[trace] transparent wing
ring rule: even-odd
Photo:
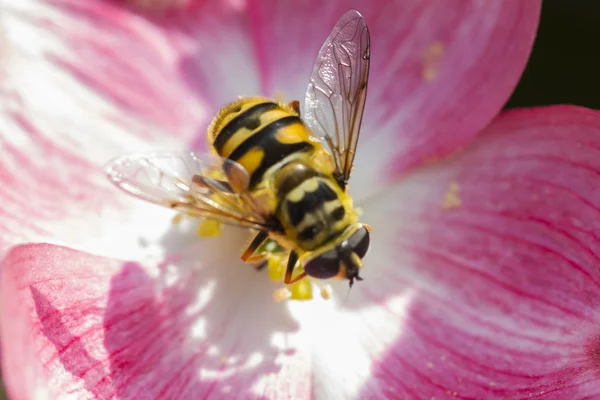
[[[249,176],[246,170],[239,164],[208,153],[174,152],[172,153],[136,153],[114,159],[107,165],[106,170],[109,180],[119,188],[128,193],[144,200],[180,211],[193,216],[209,218],[231,225],[263,230],[270,230],[267,213],[262,204],[251,196],[248,191]]]
[[[342,16],[321,48],[312,72],[311,79],[307,89],[302,117],[315,134],[328,143],[333,156],[339,180],[345,185],[349,179],[358,141],[367,91],[370,57],[370,37],[366,22],[360,13],[351,9]]]

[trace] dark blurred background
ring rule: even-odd
[[[543,0],[541,20],[531,56],[524,73],[515,91],[507,103],[506,108],[554,104],[573,104],[600,109],[600,2],[596,0]]]

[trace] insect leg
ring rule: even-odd
[[[293,279],[292,278],[292,274],[295,266],[298,259],[298,255],[295,251],[291,251],[290,255],[288,259],[288,262],[286,271],[284,281],[285,284],[289,284],[294,283],[298,281],[306,276],[306,272],[303,272],[297,276]]]
[[[256,263],[265,259],[266,254],[253,255],[254,253],[268,238],[268,233],[265,231],[260,231],[255,237],[244,252],[241,257],[242,260],[247,263]]]
[[[268,266],[268,260],[264,260],[258,264],[254,267],[257,271],[261,271],[262,270]]]

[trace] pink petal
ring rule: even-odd
[[[244,79],[226,80],[219,75],[234,57],[245,57],[241,31],[236,12],[228,5],[189,5],[204,19],[196,20],[182,10],[165,14],[148,12],[153,17],[145,17],[122,5],[103,1],[60,1],[9,2],[2,7],[1,20],[3,36],[3,72],[7,74],[0,87],[0,140],[3,150],[0,172],[4,184],[0,189],[2,204],[0,211],[0,254],[12,244],[27,241],[52,241],[103,252],[114,247],[99,243],[119,235],[133,214],[128,208],[140,209],[140,203],[130,201],[107,183],[102,166],[110,159],[129,151],[184,149],[199,136],[205,139],[204,131],[217,103],[236,97],[238,91],[227,92],[225,81],[242,91]],[[200,90],[200,81],[218,86],[219,93]],[[208,57],[217,48],[230,52],[228,56]],[[257,77],[251,74],[245,82],[251,86]],[[151,221],[147,214],[142,220]]]
[[[440,0],[423,2],[382,0],[369,2],[334,2],[324,9],[319,2],[257,2],[250,10],[255,41],[264,93],[280,91],[291,98],[302,98],[315,56],[339,16],[353,6],[364,15],[370,28],[372,45],[370,83],[362,135],[351,185],[355,188],[373,187],[373,182],[386,183],[380,177],[387,174],[392,180],[409,167],[452,152],[472,139],[500,109],[516,85],[528,57],[537,25],[540,7],[540,1],[474,2]],[[304,80],[289,78],[304,75]],[[357,193],[357,197],[365,197],[365,193]]]
[[[297,3],[263,2],[247,7],[244,2],[187,2],[163,11],[141,11],[141,4],[124,8],[122,2],[61,0],[52,2],[38,0],[27,2],[11,2],[3,7],[2,23],[8,54],[2,97],[0,136],[7,154],[0,163],[0,174],[12,182],[0,192],[2,200],[0,252],[11,244],[32,239],[75,244],[82,229],[98,231],[86,237],[104,236],[104,228],[96,222],[109,219],[96,211],[100,204],[110,213],[124,208],[124,196],[113,199],[114,189],[107,187],[100,166],[112,157],[130,151],[206,146],[204,128],[218,107],[238,95],[273,94],[279,88],[294,98],[302,97],[317,49],[343,10],[335,5],[330,12],[314,13],[310,3],[306,9],[296,9]],[[360,168],[360,159],[375,156],[389,164],[381,149],[399,141],[391,135],[404,131],[411,138],[437,134],[428,124],[439,121],[463,138],[473,134],[497,108],[517,76],[527,54],[530,39],[534,28],[538,2],[515,2],[495,10],[453,8],[457,18],[450,23],[438,20],[448,12],[435,6],[414,10],[404,3],[386,6],[373,2],[360,7],[372,26],[374,51],[381,42],[380,60],[374,52],[370,102],[364,131],[376,130],[383,132],[361,148],[352,184],[353,188],[367,187],[382,172],[377,167]],[[498,82],[476,106],[452,100],[448,104],[470,106],[468,129],[454,126],[466,121],[462,107],[441,118],[433,108],[403,115],[419,115],[419,129],[413,129],[415,120],[390,119],[391,106],[400,100],[389,97],[395,93],[407,94],[413,104],[442,104],[429,98],[439,95],[442,82],[455,82],[459,90],[483,87],[478,80],[473,86],[459,77],[493,76],[489,69],[475,70],[475,64],[508,71],[489,82]],[[428,43],[449,38],[437,78],[423,86],[418,56]],[[416,151],[413,145],[386,153],[391,157],[410,153],[402,159],[411,164],[411,156],[439,150],[435,140]],[[401,24],[390,15],[422,18],[428,30],[395,31]],[[409,70],[399,70],[391,85],[387,80],[394,69],[386,60]],[[504,60],[518,60],[505,65],[495,58],[500,51]],[[472,50],[465,56],[461,46]],[[403,105],[397,109],[417,110]]]
[[[116,2],[60,0],[52,2],[36,0],[25,4],[15,2],[9,6],[3,17],[13,54],[9,67],[14,80],[13,85],[22,97],[30,97],[28,106],[35,96],[47,106],[59,108],[64,105],[47,102],[51,94],[63,102],[71,101],[72,113],[85,112],[87,117],[113,124],[126,124],[126,129],[147,139],[155,139],[157,133],[176,135],[191,139],[201,125],[205,128],[212,117],[204,108],[219,100],[208,90],[199,90],[199,81],[208,84],[220,83],[219,94],[227,96],[227,102],[238,94],[243,81],[235,80],[239,87],[227,93],[226,77],[221,75],[231,59],[221,55],[208,57],[208,52],[217,49],[230,56],[243,56],[244,43],[237,39],[244,36],[235,12],[228,3],[200,4],[193,7],[193,14],[184,8],[165,13],[136,14],[137,7],[126,8]],[[257,79],[252,73],[247,80],[250,85]],[[53,77],[58,82],[44,82]],[[224,46],[221,41],[229,42],[230,46]],[[87,102],[79,105],[75,100]],[[247,63],[253,63],[250,55]],[[195,70],[190,76],[192,64]],[[28,94],[26,88],[35,91]],[[150,125],[154,132],[147,130]]]
[[[363,308],[373,302],[385,304],[401,321],[403,332],[372,368],[373,379],[363,388],[365,397],[418,399],[451,397],[464,399],[507,398],[583,399],[600,397],[598,304],[600,300],[600,258],[597,233],[600,229],[600,113],[581,108],[559,106],[555,107],[510,111],[498,118],[467,151],[447,161],[416,172],[383,198],[367,206],[364,220],[373,225],[373,247],[359,289],[364,296],[360,304]],[[399,311],[394,311],[387,300],[402,293],[411,293],[411,301]]]
[[[150,398],[224,398],[234,395],[250,398],[309,398],[309,388],[307,354],[297,350],[296,332],[299,326],[289,317],[282,304],[273,302],[268,280],[249,267],[226,265],[237,269],[222,268],[223,264],[232,264],[230,256],[215,256],[212,265],[197,266],[192,263],[172,263],[159,267],[107,259],[52,245],[41,244],[16,247],[2,264],[2,369],[9,393],[16,399],[63,397],[66,393],[75,398],[112,398],[127,399]]]

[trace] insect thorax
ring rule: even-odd
[[[284,228],[287,237],[295,243],[298,250],[311,251],[341,236],[350,224],[357,222],[357,215],[353,208],[351,199],[333,178],[331,174],[324,173],[314,168],[303,160],[296,160],[287,164],[276,172],[276,182],[278,205],[275,213]]]

